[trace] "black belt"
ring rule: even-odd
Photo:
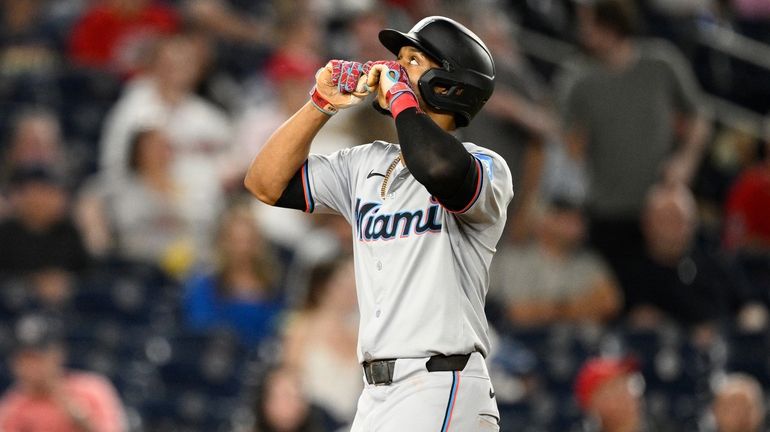
[[[392,383],[396,359],[387,359],[367,362],[362,364],[367,382],[371,385],[388,385]],[[460,371],[464,369],[471,355],[470,353],[462,355],[433,355],[426,363],[426,368],[429,372],[452,371]]]

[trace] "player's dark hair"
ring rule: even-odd
[[[632,37],[638,33],[639,27],[638,12],[633,2],[628,0],[598,0],[591,6],[596,24],[603,28],[610,30],[619,36],[624,37]]]

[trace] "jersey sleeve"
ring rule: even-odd
[[[513,196],[512,176],[507,164],[503,158],[494,152],[477,147],[469,150],[474,159],[475,167],[477,171],[475,192],[465,207],[457,211],[448,210],[462,220],[471,224],[483,226],[493,224],[506,217],[507,208]]]
[[[302,169],[302,184],[306,205],[305,212],[328,212],[340,214],[350,221],[351,215],[353,188],[353,183],[351,177],[351,162],[353,155],[352,149],[343,149],[330,155],[323,155],[311,154]]]

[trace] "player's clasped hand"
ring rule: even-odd
[[[379,61],[377,62],[371,62],[371,67],[367,74],[367,85],[372,92],[377,88],[377,96],[378,102],[381,108],[394,112],[394,102],[402,96],[408,95],[409,102],[400,107],[401,109],[411,106],[417,106],[417,98],[409,83],[409,78],[406,71],[398,62],[392,61]]]
[[[361,103],[367,94],[366,81],[363,64],[356,62],[340,60],[332,60],[316,72],[316,84],[310,93],[313,105],[319,110],[329,115],[335,114],[339,110]]]
[[[354,94],[357,96],[364,96],[368,94],[368,90],[364,85],[366,80],[365,76],[369,69],[365,69],[365,65],[361,63],[353,61],[337,60],[331,60],[332,72],[332,82],[337,84],[338,90],[344,94]]]
[[[342,60],[332,60],[316,73],[316,85],[311,92],[311,100],[317,109],[329,115],[333,115],[339,110],[358,104],[370,93],[376,92],[379,106],[389,111],[394,101],[403,94],[408,93],[416,100],[416,96],[410,86],[408,76],[404,68],[397,61],[371,61],[364,63]]]

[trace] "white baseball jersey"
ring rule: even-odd
[[[354,257],[360,318],[358,346],[358,361],[400,358],[417,358],[440,354],[463,354],[479,350],[485,357],[489,349],[488,326],[483,309],[489,282],[489,266],[505,224],[507,206],[513,195],[511,174],[504,160],[493,151],[465,142],[464,147],[474,156],[479,173],[474,197],[465,209],[454,213],[441,206],[403,164],[399,164],[390,177],[385,199],[380,194],[387,168],[400,153],[400,145],[377,141],[371,144],[345,149],[328,156],[310,155],[302,173],[307,212],[330,210],[339,213],[351,223],[354,240]]]

